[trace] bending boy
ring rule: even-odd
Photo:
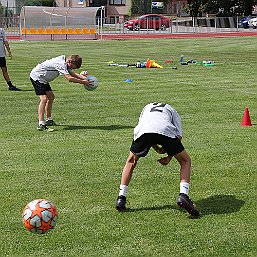
[[[131,180],[134,169],[140,157],[145,157],[148,153],[151,147],[159,154],[163,154],[167,153],[167,156],[163,157],[158,160],[162,165],[167,165],[174,156],[180,165],[180,192],[176,203],[181,207],[186,209],[188,213],[195,217],[199,216],[199,211],[195,208],[193,203],[188,196],[190,179],[191,160],[185,149],[181,142],[182,138],[182,129],[180,117],[174,108],[167,104],[161,103],[150,103],[144,107],[141,113],[138,124],[134,130],[134,138],[130,149],[130,153],[123,169],[121,180],[119,195],[116,202],[116,209],[123,212],[126,208],[126,196],[129,184]]]
[[[64,75],[64,76],[69,82],[78,83],[88,86],[90,82],[84,78],[86,77],[74,72],[73,69],[80,69],[82,62],[82,58],[78,55],[72,55],[66,58],[65,55],[62,55],[45,61],[39,64],[31,70],[30,77],[31,82],[34,87],[36,95],[40,96],[40,102],[38,108],[38,131],[52,131],[54,130],[47,127],[49,126],[56,125],[52,117],[52,109],[53,103],[55,96],[53,92],[49,83],[60,75]]]

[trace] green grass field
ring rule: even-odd
[[[0,256],[26,257],[30,256],[73,257],[126,256],[179,256],[184,257],[215,256],[257,256],[256,229],[256,199],[257,163],[256,159],[257,81],[256,73],[257,59],[256,49],[257,37],[236,38],[174,39],[111,41],[42,42],[10,42],[14,59],[8,62],[8,69],[13,82],[24,91],[18,92],[9,92],[2,76],[0,91],[0,228]],[[200,219],[191,219],[185,211],[177,209],[176,202],[179,191],[179,167],[174,159],[166,168],[156,163],[159,155],[152,151],[138,163],[127,195],[129,211],[122,213],[116,212],[115,207],[120,181],[121,172],[129,151],[134,128],[143,105],[153,101],[166,102],[175,107],[180,114],[183,126],[183,143],[192,159],[192,171],[190,196],[202,213]],[[87,70],[98,78],[100,84],[97,90],[90,92],[85,90],[82,85],[69,83],[61,76],[51,83],[56,97],[53,112],[54,119],[61,124],[53,133],[37,131],[37,110],[39,99],[35,95],[29,80],[29,73],[36,64],[46,59],[63,54],[78,54],[83,57],[83,70]],[[45,235],[35,235],[25,230],[21,221],[21,213],[27,203],[36,198],[48,198],[58,207],[59,219],[56,228]],[[106,62],[129,63],[148,59],[155,59],[164,69],[139,69],[132,67],[109,67]],[[188,60],[215,60],[215,65],[211,67],[196,65],[183,66],[178,63],[181,53]],[[240,126],[246,105],[249,109],[253,127]],[[164,62],[168,59],[174,60],[177,70],[172,69],[172,65]],[[132,79],[133,83],[125,83],[125,79]]]

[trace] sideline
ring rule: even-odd
[[[138,39],[148,39],[146,38],[152,39],[159,38],[157,39],[163,38],[170,39],[175,38],[173,39],[192,38],[213,38],[238,37],[257,36],[257,32],[222,32],[218,33],[212,32],[214,33],[182,33],[162,34],[159,33],[149,34],[108,34],[98,35],[98,39],[109,40],[117,40]]]
[[[159,38],[169,39],[175,38],[173,39],[192,38],[213,38],[238,37],[257,36],[257,32],[222,32],[218,33],[212,32],[214,33],[178,33],[166,34],[156,33],[146,34],[142,33],[134,34],[106,34],[98,35],[97,38],[98,40],[102,39],[103,40],[120,40],[139,39],[154,39]],[[17,41],[21,40],[20,36],[18,35],[7,35],[8,42],[9,41]]]

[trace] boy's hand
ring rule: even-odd
[[[159,159],[158,160],[159,163],[165,166],[166,165],[169,163],[172,158],[172,156],[165,156],[167,157],[163,157]]]
[[[85,84],[83,85],[89,86],[90,85],[90,81],[86,79],[84,79],[83,81],[82,79],[82,84]]]
[[[12,59],[12,55],[10,51],[8,54],[10,61]]]
[[[82,77],[87,77],[89,75],[88,71],[84,71],[80,72],[80,75],[84,76]]]
[[[156,152],[160,154],[165,154],[166,152],[166,150],[165,149],[161,147],[162,148],[159,148],[155,149]]]
[[[156,145],[152,145],[152,147],[157,153],[162,154],[166,153],[166,151],[163,147]]]

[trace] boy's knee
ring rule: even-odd
[[[55,97],[55,95],[53,94],[49,96],[48,95],[48,100],[52,102],[54,101]]]
[[[127,162],[135,166],[136,165],[139,158],[135,155],[134,154],[130,154],[127,160]]]
[[[47,98],[42,98],[41,96],[40,101],[41,104],[46,104],[47,102]]]
[[[181,165],[188,164],[186,165],[191,165],[191,159],[190,157],[185,150],[180,153],[176,155],[175,156],[175,157]]]

